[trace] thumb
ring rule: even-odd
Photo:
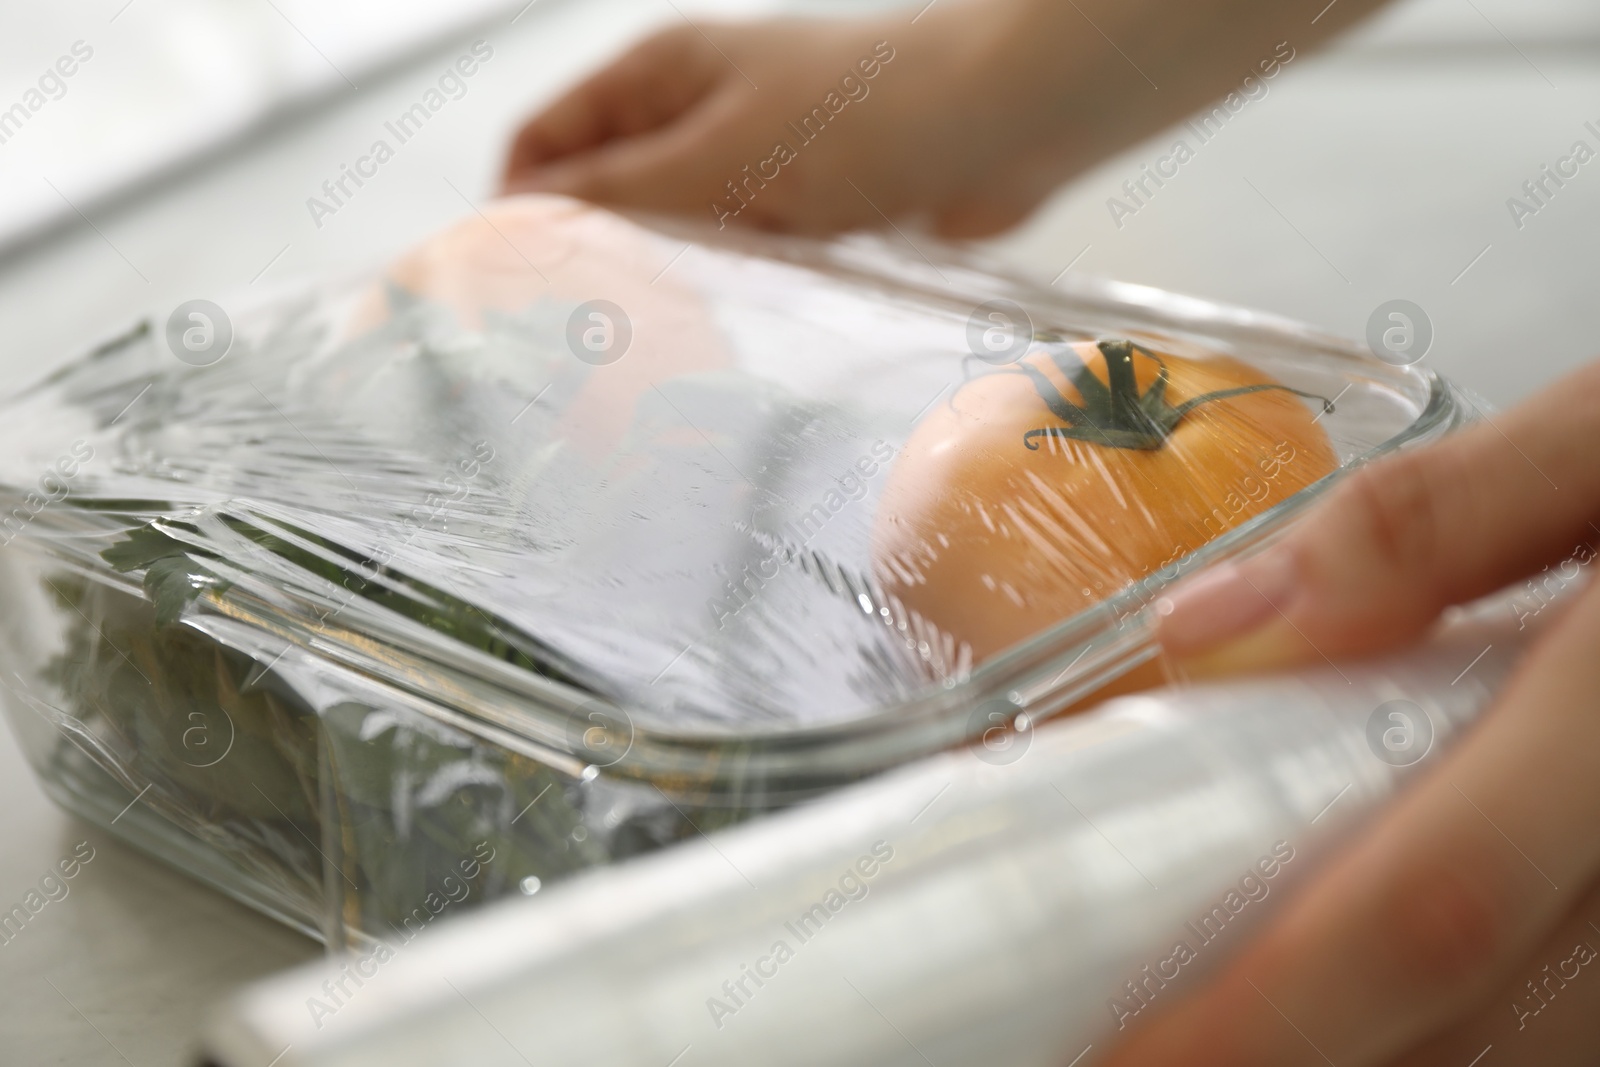
[[[1533,575],[1528,612],[1575,579],[1600,545],[1600,457],[1589,444],[1600,430],[1600,364],[1591,364],[1503,416],[1489,418],[1438,445],[1379,461],[1351,476],[1280,541],[1252,558],[1202,574],[1157,604],[1160,640],[1166,652],[1203,674],[1289,665],[1370,654],[1420,637],[1444,610]]]

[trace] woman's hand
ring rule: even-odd
[[[1280,544],[1253,560],[1211,574],[1174,593],[1161,629],[1167,651],[1211,671],[1319,662],[1387,649],[1419,637],[1446,609],[1523,579],[1532,581],[1517,617],[1544,613],[1549,624],[1492,711],[1220,976],[1119,1048],[1109,1061],[1117,1067],[1448,1065],[1572,1065],[1600,1063],[1600,762],[1600,585],[1584,582],[1600,536],[1600,368],[1597,363],[1510,412],[1439,445],[1378,463],[1354,476]],[[1562,604],[1540,605],[1564,585],[1577,591]]]
[[[1272,70],[1381,0],[1345,0],[1321,17],[1275,0],[937,0],[869,19],[796,19],[740,24],[677,25],[651,36],[556,101],[521,128],[505,169],[505,192],[556,192],[613,204],[702,215],[720,222],[811,232],[882,226],[891,218],[921,221],[949,237],[996,233],[1023,219],[1057,184],[1244,83]]]
[[[1048,192],[1053,180],[1026,177],[1027,158],[1039,153],[1017,136],[1016,120],[993,128],[983,120],[1000,109],[1007,90],[991,76],[999,17],[965,17],[970,33],[935,8],[912,26],[909,13],[890,19],[783,20],[748,24],[677,25],[650,37],[551,105],[518,133],[506,170],[507,191],[555,192],[630,206],[701,214],[720,222],[813,232],[882,225],[884,216],[932,215],[947,232],[991,232],[1019,219]],[[1017,167],[1004,171],[994,163],[1009,156]]]

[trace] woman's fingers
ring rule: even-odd
[[[1384,460],[1352,476],[1280,543],[1246,562],[1221,568],[1182,586],[1161,606],[1160,641],[1172,657],[1195,662],[1202,672],[1241,666],[1255,667],[1359,655],[1397,645],[1418,636],[1443,610],[1532,575],[1537,585],[1557,589],[1571,580],[1600,544],[1600,452],[1591,447],[1600,400],[1600,363],[1570,376],[1532,400],[1437,446]]]
[[[960,199],[948,206],[934,219],[933,230],[940,237],[955,240],[979,239],[996,235],[1010,229],[1025,220],[1038,205],[1039,200],[1004,199],[993,195]]]
[[[1299,898],[1236,963],[1189,1001],[1180,1003],[1111,1058],[1116,1067],[1276,1067],[1333,1062],[1343,1067],[1384,1064],[1507,982],[1593,884],[1600,862],[1600,776],[1595,773],[1600,730],[1600,586],[1590,586],[1536,644],[1495,708],[1460,745]]]
[[[720,134],[742,105],[740,88],[730,85],[718,90],[674,123],[637,135],[611,141],[591,150],[544,165],[513,184],[512,191],[556,193],[599,202],[646,208],[682,210],[702,204],[710,217],[710,204],[727,195],[722,185],[739,174],[735,145]]]
[[[702,54],[710,48],[703,38],[686,26],[651,36],[556,100],[522,127],[513,142],[503,178],[506,191],[514,191],[546,165],[586,153],[617,138],[630,138],[667,125],[698,103],[717,83],[719,72]]]

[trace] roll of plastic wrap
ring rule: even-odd
[[[290,973],[247,991],[216,1023],[209,1048],[220,1065],[355,1067],[401,1064],[732,1065],[1092,1064],[1146,1013],[1174,1000],[1237,951],[1346,834],[1390,798],[1408,776],[1429,767],[1502,685],[1523,646],[1522,634],[1478,620],[1401,657],[1380,662],[1118,699],[1088,715],[923,761],[803,807],[467,916],[431,935]]]

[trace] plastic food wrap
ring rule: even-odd
[[[991,1067],[1094,1067],[1121,1041],[1215,975],[1295,899],[1337,848],[1418,773],[1430,773],[1506,682],[1533,636],[1502,596],[1423,646],[1377,661],[1128,696],[1029,734],[1026,748],[943,752],[777,816],[576,879],[535,899],[507,902],[433,935],[298,967],[233,996],[208,1033],[208,1048],[219,1067],[255,1067],[280,1055],[280,1067],[523,1067],[528,1061],[571,1067],[746,1067]]]
[[[560,199],[509,200],[423,246],[376,279],[303,288],[227,315],[228,346],[202,360],[170,324],[141,324],[4,405],[0,414],[4,699],[35,766],[57,800],[245,901],[330,942],[387,937],[443,914],[764,812],[958,743],[1035,722],[1105,693],[1160,681],[1144,609],[1169,581],[1270,538],[1351,463],[1447,432],[1462,416],[1455,392],[1430,373],[1387,365],[1293,324],[1126,285],[1070,282],[1067,294],[999,276],[957,255],[860,238],[828,243],[729,235],[676,223],[640,223]]]

